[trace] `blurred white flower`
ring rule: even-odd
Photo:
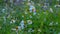
[[[5,9],[2,9],[2,12],[5,13]]]
[[[15,23],[17,21],[13,19],[9,22],[11,23]]]
[[[12,20],[14,24],[16,21],[16,20]]]
[[[34,12],[33,15],[36,15],[36,12]]]
[[[35,30],[32,30],[33,33]]]
[[[22,29],[24,29],[24,21],[23,19],[20,23]]]
[[[31,32],[32,30],[32,28],[28,29],[28,32]]]
[[[10,24],[14,22],[10,21]]]
[[[60,5],[54,5],[55,9],[57,7],[60,7]]]
[[[24,18],[24,15],[21,16]]]
[[[32,10],[34,13],[36,10],[34,6],[32,5],[31,4],[29,9],[31,14]]]
[[[50,12],[53,13],[53,9],[51,8],[50,7]]]
[[[10,30],[17,31],[15,30],[17,29],[13,28]]]
[[[60,0],[56,0],[58,1]]]
[[[25,10],[25,14],[29,14],[26,12]]]
[[[42,30],[38,29],[39,32],[42,32],[40,31]]]
[[[58,22],[56,22],[56,25],[58,25]]]
[[[53,22],[54,24],[53,20],[52,22],[50,22],[49,26],[53,26]]]
[[[21,26],[18,26],[18,30],[21,30]]]
[[[28,25],[29,24],[32,24],[32,21],[31,20],[27,20]]]

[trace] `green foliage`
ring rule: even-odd
[[[15,28],[16,26],[19,26],[20,23],[21,22],[21,20],[24,20],[25,23],[24,24],[25,24],[25,26],[27,26],[27,27],[25,27],[24,29],[18,31],[18,34],[57,34],[60,33],[60,8],[57,9],[57,10],[56,10],[56,8],[54,8],[53,6],[51,6],[53,8],[54,13],[51,13],[49,10],[49,9],[45,11],[41,9],[41,6],[39,6],[38,4],[35,4],[35,7],[36,7],[36,12],[37,14],[36,15],[33,15],[33,12],[32,13],[29,12],[29,6],[27,6],[27,1],[26,4],[24,4],[24,6],[13,6],[13,8],[12,8],[8,6],[8,8],[6,9],[6,6],[0,5],[2,7],[0,8],[1,11],[0,13],[0,27],[2,28],[0,29],[0,34],[16,34],[16,31],[13,31],[10,29]],[[3,18],[4,16],[8,17],[7,15],[9,14],[10,16],[9,18],[6,18],[6,23],[4,23],[4,18]],[[16,19],[16,23],[12,23],[11,25],[10,22],[12,19]],[[32,21],[32,24],[29,25],[27,24],[27,20],[31,20]],[[5,10],[6,12],[5,13],[1,13],[3,8],[7,10]],[[29,29],[32,28],[32,30],[34,30],[34,32],[28,32]],[[32,1],[36,2],[36,3],[39,2],[39,1],[36,0],[32,0]],[[0,0],[0,3],[3,4],[3,0]],[[54,2],[52,4],[55,5],[55,1],[53,0]],[[27,12],[27,14],[24,13]],[[29,17],[32,16],[32,18]],[[57,13],[56,11],[58,11]],[[8,13],[8,14],[5,14]],[[11,10],[11,9],[13,9]],[[22,17],[22,16],[24,16]],[[11,17],[12,16],[12,17]],[[17,19],[16,18],[17,18]],[[51,24],[52,23],[52,24]]]

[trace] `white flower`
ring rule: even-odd
[[[29,14],[26,12],[25,10],[25,14]]]
[[[29,24],[32,24],[32,21],[31,20],[27,20],[28,25]]]
[[[18,30],[21,30],[21,26],[18,26]]]
[[[34,12],[33,15],[36,15],[36,12]]]
[[[32,28],[31,28],[27,31],[30,32],[32,31]]]
[[[57,6],[60,7],[60,5]]]
[[[53,26],[53,20],[52,23],[51,21],[49,25],[52,26]]]
[[[58,22],[56,22],[56,25],[58,25]]]
[[[50,7],[50,12],[53,13],[53,9],[51,8]]]
[[[10,22],[11,23],[15,23],[17,21],[12,19]]]
[[[53,6],[56,7],[56,6],[57,5]]]
[[[60,7],[60,5],[56,5],[53,7],[57,8],[55,7]]]
[[[29,9],[31,14],[32,11],[32,9],[34,13],[36,11],[34,6],[32,5],[31,4]],[[33,9],[34,9],[35,10],[33,10]]]
[[[32,30],[33,33],[35,30]]]
[[[15,30],[17,29],[13,28],[10,30],[17,31]]]
[[[24,15],[21,16],[24,18]]]
[[[56,0],[58,1],[60,0]]]
[[[3,14],[5,11],[5,9],[2,9]]]
[[[16,20],[12,20],[14,24],[16,21]]]
[[[40,31],[42,30],[38,29],[39,32],[42,32]]]
[[[20,23],[22,29],[24,29],[24,21],[23,19]]]
[[[13,23],[11,20],[10,23]]]

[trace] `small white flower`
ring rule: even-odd
[[[26,12],[25,10],[25,14],[29,14]]]
[[[56,5],[53,7],[57,8],[55,7],[60,7],[60,5]]]
[[[11,20],[10,23],[15,23],[17,21],[15,20]]]
[[[31,31],[34,32],[34,30]]]
[[[12,14],[16,12],[14,11],[12,11]]]
[[[17,29],[13,28],[10,30],[17,31],[15,30]]]
[[[33,15],[36,15],[36,12],[34,12]]]
[[[56,7],[58,5],[53,6]]]
[[[5,13],[5,9],[2,9],[2,12]]]
[[[32,24],[32,21],[31,20],[27,20],[28,25],[29,24]]]
[[[18,26],[18,30],[21,30],[21,26]]]
[[[31,28],[27,31],[30,32],[32,31],[32,28]]]
[[[16,21],[16,20],[12,20],[14,24]]]
[[[29,9],[31,14],[32,11],[32,9],[34,13],[36,11],[34,6],[32,5],[31,4]],[[35,10],[33,10],[33,9],[34,9]]]
[[[24,17],[24,15],[21,16]]]
[[[40,31],[42,30],[38,29],[39,32],[42,32]]]
[[[40,4],[37,5],[40,6]]]
[[[24,21],[23,19],[20,23],[22,29],[24,29]]]
[[[50,12],[53,13],[53,9],[51,8],[50,7]]]
[[[58,22],[56,22],[56,25],[58,25]]]
[[[51,21],[49,25],[52,26],[53,24],[53,20],[52,23]]]
[[[11,20],[10,23],[13,23]]]
[[[56,0],[58,1],[60,0]]]

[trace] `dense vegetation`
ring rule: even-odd
[[[0,34],[60,34],[60,7],[54,7],[56,5],[59,4],[59,2],[55,0],[51,0],[51,2],[50,2],[50,0],[47,3],[52,4],[48,6],[47,11],[46,8],[45,9],[42,7],[44,5],[45,1],[43,0],[43,3],[41,3],[41,0],[32,0],[35,3],[34,6],[36,8],[36,14],[34,15],[34,12],[32,12],[30,13],[29,6],[27,5],[28,4],[28,1],[25,1],[22,4],[19,5],[14,5],[13,3],[11,7],[11,4],[8,2],[8,3],[5,3],[4,0],[0,0]],[[20,28],[20,29],[18,29],[18,26],[21,26],[21,21],[24,22],[24,28],[22,29]],[[50,8],[52,8],[53,9],[53,12],[50,11]],[[12,28],[14,29],[15,28],[16,30],[12,30]],[[13,20],[15,20],[14,22]],[[28,23],[28,21],[30,22]],[[52,3],[51,3],[52,2]],[[7,5],[6,4],[7,4]],[[11,21],[12,21],[12,22]],[[31,23],[31,24],[30,24]],[[22,24],[23,25],[23,24]],[[21,29],[21,30],[20,29]],[[18,31],[18,32],[17,32]]]

